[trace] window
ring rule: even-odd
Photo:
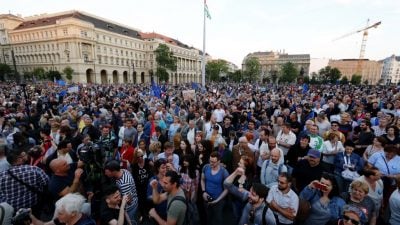
[[[102,58],[99,54],[98,56],[98,64],[101,64],[102,62]]]
[[[67,36],[68,34],[68,30],[65,28],[64,30],[63,28],[63,32],[64,36]],[[47,36],[47,31],[46,33],[46,38]]]

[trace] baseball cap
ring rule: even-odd
[[[359,219],[360,217],[360,221],[363,225],[364,224],[368,222],[368,219],[366,215],[363,211],[363,210],[358,207],[355,205],[351,205],[347,204],[349,205],[344,205],[343,208],[343,213],[348,212],[352,212],[357,215],[358,215]]]
[[[320,158],[321,156],[321,152],[317,151],[319,150],[314,149],[310,149],[307,154],[307,156],[309,156],[315,158]]]

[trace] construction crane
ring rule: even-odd
[[[368,30],[372,28],[377,28],[381,23],[381,21],[377,22],[372,25],[369,25],[369,18],[367,21],[367,26],[363,28],[349,33],[337,38],[332,41],[335,41],[344,38],[357,33],[363,32],[363,36],[362,40],[360,53],[359,58],[357,64],[356,74],[358,75],[362,75],[363,64],[363,60],[364,58],[366,45],[368,34]]]

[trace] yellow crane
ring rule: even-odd
[[[369,25],[369,18],[367,21],[367,26],[358,30],[354,31],[337,38],[332,41],[335,41],[344,38],[357,33],[363,32],[363,36],[362,40],[360,53],[359,58],[357,64],[356,74],[358,75],[362,75],[362,73],[363,65],[362,65],[365,53],[366,44],[368,35],[368,30],[372,28],[377,28],[381,23],[381,21],[377,22],[372,25]]]

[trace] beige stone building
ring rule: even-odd
[[[380,61],[374,61],[366,59],[364,59],[362,65],[362,83],[364,83],[367,79],[368,83],[368,84],[372,84],[374,85],[378,83],[381,78],[383,63]],[[350,82],[352,75],[356,74],[357,69],[358,59],[342,59],[340,60],[329,60],[328,65],[329,66],[333,68],[335,67],[341,71],[342,75],[342,77],[346,76]]]
[[[283,51],[281,52],[276,52],[270,51],[268,52],[258,52],[250,53],[244,58],[242,66],[243,70],[245,70],[245,62],[248,58],[253,57],[257,58],[261,65],[261,79],[266,78],[270,78],[273,73],[279,74],[279,72],[283,64],[290,62],[294,64],[299,71],[303,68],[304,75],[308,75],[310,66],[310,54],[288,54]]]
[[[196,49],[171,38],[155,33],[143,33],[139,29],[133,28],[81,11],[69,11],[59,13],[42,15],[22,18],[14,15],[0,15],[0,36],[1,40],[0,53],[0,61],[12,65],[12,49],[14,54],[18,72],[22,73],[31,72],[38,67],[42,67],[46,70],[56,70],[62,72],[65,67],[69,66],[74,70],[73,81],[84,83],[149,83],[152,78],[157,79],[154,75],[156,70],[155,51],[160,43],[167,44],[177,58],[178,70],[170,72],[170,83],[178,83],[194,81],[201,82],[201,52]]]

